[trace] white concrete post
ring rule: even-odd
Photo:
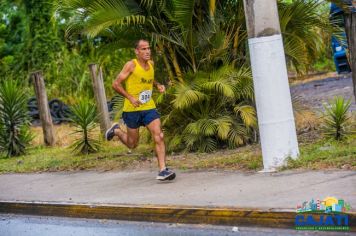
[[[245,13],[249,39],[249,47],[253,78],[258,121],[262,151],[264,170],[265,172],[273,171],[284,164],[287,157],[298,158],[299,152],[297,138],[288,79],[282,38],[280,29],[277,6],[276,0],[244,0]]]

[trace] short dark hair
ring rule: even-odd
[[[135,49],[137,49],[139,45],[140,42],[143,41],[150,43],[149,42],[149,41],[145,39],[141,39],[143,38],[140,39],[136,41],[134,47],[135,45]]]

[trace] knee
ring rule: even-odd
[[[137,147],[138,146],[138,142],[134,141],[133,142],[129,142],[127,146],[128,148],[133,149]]]
[[[164,140],[164,136],[163,132],[159,132],[161,133],[154,135],[154,139],[155,143],[162,143]]]

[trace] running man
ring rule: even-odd
[[[127,62],[113,83],[113,89],[120,94],[125,97],[122,117],[127,127],[127,131],[126,132],[120,128],[119,124],[114,123],[112,127],[106,131],[105,136],[107,140],[112,140],[114,136],[118,136],[122,143],[131,149],[137,147],[139,140],[139,130],[140,126],[145,126],[150,132],[155,143],[155,149],[158,161],[159,168],[159,172],[156,179],[161,181],[168,180],[173,180],[176,176],[174,172],[166,167],[166,157],[164,137],[161,127],[160,116],[156,109],[155,103],[152,99],[152,95],[153,85],[155,85],[160,93],[165,93],[165,86],[158,83],[154,80],[154,64],[151,60],[151,50],[148,41],[141,39],[137,41],[135,48],[135,52],[137,59],[134,59]],[[125,83],[125,88],[123,87],[123,83]]]

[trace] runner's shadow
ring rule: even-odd
[[[174,180],[160,181],[158,180],[157,184],[171,184],[176,182],[175,178]]]

